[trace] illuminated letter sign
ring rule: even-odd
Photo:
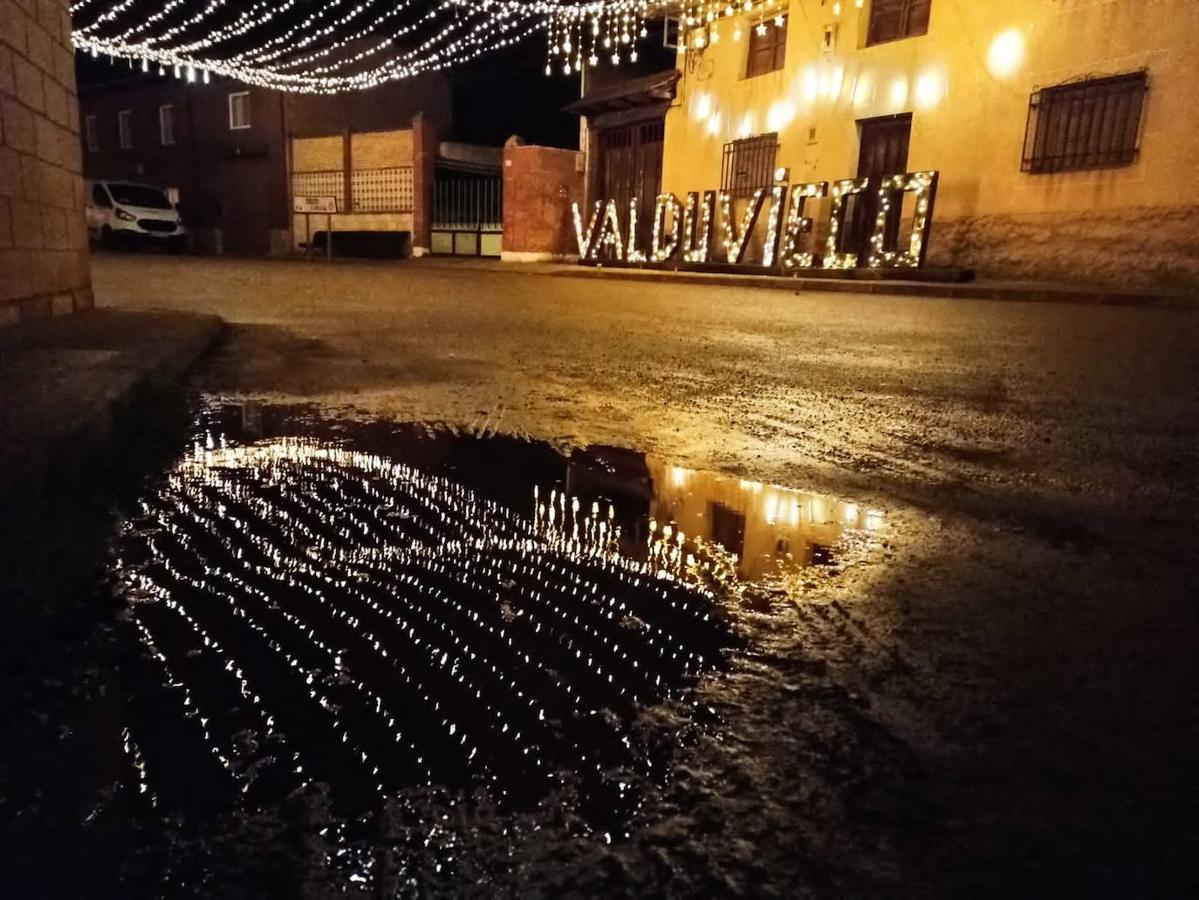
[[[816,257],[813,252],[800,250],[800,240],[812,231],[813,219],[804,215],[806,201],[810,198],[821,198],[827,196],[829,183],[821,181],[794,185],[791,189],[791,204],[785,228],[783,232],[780,261],[784,269],[809,268],[815,265]]]
[[[899,267],[916,268],[923,265],[926,251],[928,234],[931,228],[931,215],[938,178],[937,171],[925,171],[888,176],[882,180],[878,190],[877,213],[868,256],[868,265],[872,267]],[[888,251],[884,249],[888,218],[893,202],[902,202],[902,195],[905,191],[914,193],[915,205],[912,229],[908,251]]]
[[[645,253],[637,246],[638,228],[638,210],[639,198],[634,197],[630,200],[629,209],[629,219],[628,238],[625,255],[627,262],[632,263],[644,263],[647,258]]]
[[[683,258],[688,263],[706,263],[709,259],[711,247],[711,229],[715,200],[715,192],[703,192],[701,201],[699,193],[693,192],[688,194],[684,213],[683,236]]]
[[[680,206],[676,198],[671,194],[661,194],[656,197],[650,256],[653,263],[665,262],[674,256],[679,246],[680,218]],[[667,227],[666,222],[669,213],[670,224],[669,240],[663,245],[662,239]]]
[[[839,235],[846,225],[845,220],[848,207],[847,200],[850,196],[864,194],[870,182],[868,177],[858,179],[846,179],[835,182],[832,187],[832,196],[833,200],[830,215],[828,236],[826,240],[826,251],[823,262],[825,268],[854,268],[857,264],[857,253],[839,251],[838,246],[841,242]]]
[[[733,212],[732,199],[728,192],[721,192],[720,199],[724,232],[724,244],[727,262],[731,264],[740,264],[750,235],[753,231],[765,196],[765,189],[759,188],[753,192],[744,213],[739,233]]]
[[[577,203],[572,204],[573,219],[578,246],[580,259],[588,258],[590,248],[601,211],[602,201],[596,201],[589,225],[584,233],[581,213]]]
[[[925,265],[938,177],[934,170],[838,180],[787,184],[786,169],[780,169],[773,187],[755,189],[738,217],[733,197],[727,192],[690,192],[683,207],[673,194],[661,193],[655,200],[649,252],[638,246],[638,199],[634,197],[629,204],[627,232],[623,232],[615,200],[596,201],[585,231],[579,204],[572,204],[580,260],[663,265],[678,262],[699,267],[712,262],[713,221],[718,201],[724,265],[742,265],[764,207],[767,207],[765,235],[756,269],[792,271],[819,265],[827,269],[850,269],[863,265],[873,268],[917,268]],[[844,232],[848,225],[849,197],[874,198],[875,216],[864,260],[856,250],[845,250]],[[813,230],[814,220],[807,214],[809,201],[830,197],[823,256],[801,246]],[[906,193],[914,194],[914,208],[911,233],[905,249],[887,249],[888,238]]]

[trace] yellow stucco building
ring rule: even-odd
[[[721,189],[737,195],[772,182],[781,167],[792,184],[898,171],[936,170],[940,173],[927,265],[966,267],[982,276],[1074,278],[1120,283],[1199,285],[1199,1],[1185,0],[756,0],[740,4],[691,4],[685,9],[677,63],[681,78],[665,118],[661,187],[682,199],[688,192]],[[815,250],[823,251],[828,201],[813,211]]]

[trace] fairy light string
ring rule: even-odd
[[[315,6],[299,0],[272,3],[262,0],[243,5],[227,0],[167,0],[156,4],[138,0],[79,0],[71,8],[75,21],[73,44],[81,51],[139,62],[145,70],[211,73],[278,90],[325,93],[362,89],[463,63],[489,50],[508,46],[540,30],[546,35],[547,74],[572,74],[605,61],[615,64],[637,61],[637,41],[648,36],[647,19],[679,12],[680,0],[447,0],[384,2],[380,0],[335,0]]]

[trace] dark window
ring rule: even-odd
[[[759,188],[769,187],[773,182],[778,145],[776,132],[730,142],[724,145],[721,190],[736,196],[748,196]]]
[[[98,117],[94,115],[87,115],[85,118],[85,131],[86,147],[89,152],[97,152],[100,148],[98,133]]]
[[[904,38],[927,34],[931,4],[931,0],[872,0],[867,39],[868,46]]]
[[[709,517],[712,524],[711,538],[728,552],[740,558],[744,551],[746,516],[719,502],[711,501],[709,505]]]
[[[785,16],[777,19],[764,20],[753,27],[749,35],[746,77],[750,78],[782,69],[785,61],[787,22]]]
[[[171,209],[171,204],[165,193],[160,189],[151,186],[123,183],[110,183],[109,189],[115,202],[119,204],[137,207],[155,209]]]
[[[912,117],[910,113],[863,120],[859,120],[860,144],[857,177],[879,177],[907,172]],[[841,249],[857,253],[862,260],[870,253],[869,241],[876,223],[878,198],[874,191],[850,197],[851,208],[847,220],[849,227],[841,232]],[[883,250],[897,250],[903,203],[895,203],[890,208],[887,218]]]
[[[1146,71],[1087,80],[1040,89],[1031,95],[1021,170],[1032,173],[1046,173],[1126,165],[1134,161],[1138,148],[1141,116],[1148,84]]]
[[[162,145],[166,146],[175,144],[175,107],[170,104],[159,106],[160,141]]]
[[[121,149],[131,149],[133,145],[133,131],[132,110],[122,110],[118,112],[118,129],[119,145]]]

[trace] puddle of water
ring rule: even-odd
[[[567,779],[592,829],[619,834],[641,801],[633,784],[661,777],[675,740],[635,728],[637,707],[670,699],[687,708],[687,690],[702,673],[720,668],[739,644],[721,602],[745,582],[793,579],[806,568],[834,566],[848,538],[882,528],[882,515],[828,498],[686,469],[628,450],[598,446],[566,456],[546,445],[511,438],[466,436],[424,425],[344,424],[288,407],[210,405],[194,448],[146,491],[116,540],[114,571],[142,649],[119,672],[125,697],[123,738],[134,794],[161,811],[221,813],[240,804],[269,805],[314,782],[329,786],[334,804],[349,818],[378,808],[380,798],[425,785],[483,794],[502,806],[530,808]]]

